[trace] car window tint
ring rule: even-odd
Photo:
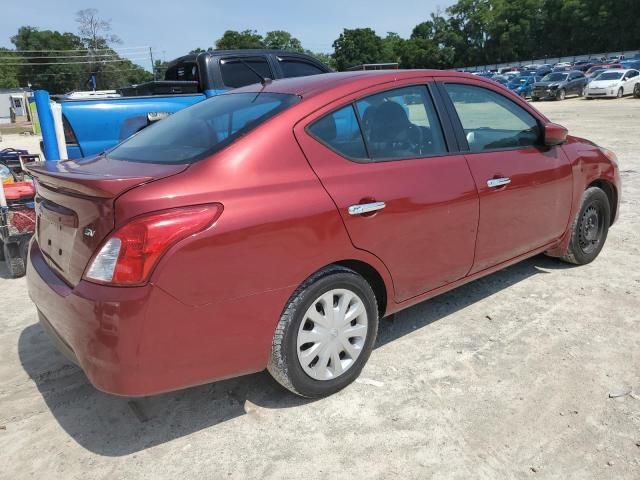
[[[411,158],[442,154],[447,152],[441,127],[438,120],[432,100],[425,86],[412,86],[384,92],[366,97],[356,102],[357,110],[362,122],[362,128],[370,156],[373,160]]]
[[[142,130],[111,150],[107,156],[118,159],[135,162],[164,163],[191,163],[219,151],[272,117],[300,100],[298,96],[285,94],[252,92],[252,93],[232,93],[219,95],[182,110]]]
[[[486,88],[463,84],[446,84],[445,87],[453,103],[465,133],[471,152],[507,148],[521,148],[537,144],[540,138],[540,128],[536,119],[522,108],[504,96]]]
[[[274,78],[266,58],[262,57],[247,57],[242,59],[234,58],[220,59],[220,68],[224,85],[230,88],[236,88],[260,82],[260,78],[256,75],[255,71],[262,77]],[[255,70],[254,73],[251,69]]]
[[[284,77],[299,77],[320,74],[325,72],[318,67],[307,62],[291,59],[285,59],[280,59],[280,64]]]
[[[366,159],[367,156],[359,125],[352,105],[348,105],[323,117],[312,124],[308,129],[309,133],[317,139],[338,153],[348,158],[355,159]]]

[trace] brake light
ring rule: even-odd
[[[157,212],[136,218],[110,235],[92,260],[85,274],[85,279],[101,283],[129,286],[140,285],[147,281],[153,269],[163,254],[172,246],[184,239],[207,228],[218,219],[224,207],[220,204],[210,204],[175,209]]]
[[[78,143],[77,139],[73,130],[66,117],[67,116],[62,115],[63,124],[63,128],[66,145],[77,145]]]

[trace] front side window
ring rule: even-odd
[[[447,152],[442,132],[433,103],[425,86],[412,86],[384,92],[366,97],[356,102],[357,110],[362,122],[362,129],[370,156],[374,160],[397,159],[438,155]]]
[[[464,84],[445,84],[446,90],[454,106],[464,130],[469,147],[472,152],[510,148],[522,148],[538,144],[541,135],[541,131],[536,119],[525,110],[504,96],[485,88]]]
[[[266,121],[273,116],[299,101],[299,97],[295,95],[268,93],[253,93],[224,94],[214,97],[182,110],[146,128],[123,142],[108,153],[108,157],[128,161],[154,163],[190,163],[220,150]]]
[[[226,87],[233,88],[237,88],[256,83],[261,81],[257,74],[263,78],[274,78],[269,65],[265,57],[246,57],[244,58],[226,58],[220,60],[220,68],[223,82]]]
[[[284,59],[279,59],[280,65],[282,69],[283,75],[286,78],[307,76],[325,73],[325,72],[316,66],[304,61],[299,61],[301,60],[282,58]]]

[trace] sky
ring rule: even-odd
[[[454,2],[450,0],[324,0],[311,2],[288,0],[245,1],[241,0],[214,1],[200,0],[110,0],[98,3],[85,0],[31,0],[26,4],[12,0],[0,0],[0,46],[12,48],[10,38],[20,26],[28,25],[44,30],[54,30],[78,33],[74,13],[83,8],[97,8],[101,17],[111,20],[113,33],[117,34],[124,42],[116,48],[137,63],[149,68],[148,52],[133,47],[152,47],[155,59],[170,60],[185,54],[195,47],[208,48],[227,30],[255,29],[263,35],[269,30],[286,30],[299,39],[305,48],[320,52],[331,52],[333,42],[345,28],[370,27],[383,37],[390,30],[407,38],[416,24],[428,19],[431,12],[439,8],[443,10]]]

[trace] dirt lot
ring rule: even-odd
[[[97,392],[80,372],[55,351],[36,322],[36,313],[28,298],[24,279],[12,280],[0,269],[0,477],[5,478],[276,478],[573,478],[640,478],[640,100],[574,100],[536,103],[550,118],[618,153],[624,186],[620,221],[612,230],[602,254],[591,266],[573,268],[542,255],[405,311],[382,325],[379,340],[359,382],[333,397],[317,401],[303,401],[285,392],[265,373],[132,402]],[[8,146],[9,136],[0,146]]]

